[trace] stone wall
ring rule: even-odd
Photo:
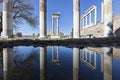
[[[99,23],[98,23],[95,25],[88,27],[85,28],[80,31],[81,36],[82,38],[91,37],[103,37],[104,32],[103,28],[104,30],[104,24],[105,23],[101,22]],[[115,16],[114,15],[113,22],[113,32],[115,36],[120,37],[120,14]]]

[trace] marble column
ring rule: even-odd
[[[84,18],[81,18],[81,29],[85,28],[84,27]]]
[[[89,18],[89,22],[90,26],[92,22],[92,16],[91,18],[92,14],[90,11]]]
[[[57,18],[57,35],[59,35],[59,18]]]
[[[54,35],[54,19],[52,15],[52,35]]]
[[[94,23],[96,26],[97,22],[97,8],[95,6],[95,12],[94,16],[95,14],[94,19]]]
[[[83,19],[80,18],[80,30],[82,30],[82,26],[83,28],[82,24],[83,25],[82,21],[83,23]]]
[[[79,76],[80,68],[80,49],[78,48],[73,48],[73,80],[79,80]]]
[[[104,37],[113,37],[113,17],[112,4],[112,0],[104,0],[104,30],[103,28],[104,32]]]
[[[7,38],[12,37],[13,33],[13,18],[12,14],[13,6],[13,0],[3,0],[3,13],[2,18],[3,16],[2,21],[3,33],[2,37]]]
[[[86,25],[85,25],[87,28],[88,24],[87,26],[88,21],[87,23],[88,17],[86,14]]]
[[[80,0],[73,0],[73,30],[74,28],[73,34],[73,38],[79,38],[80,36]]]
[[[47,78],[46,73],[47,69],[46,71],[47,67],[46,64],[47,66],[47,52],[46,47],[40,47],[40,80],[46,80],[46,76]]]
[[[104,64],[103,62],[104,66],[103,70],[104,68],[104,80],[112,80],[112,60],[113,48],[110,48],[104,47]]]
[[[105,3],[101,2],[101,21],[102,23],[104,19],[103,14],[104,16],[104,4]]]
[[[83,18],[83,29],[85,25],[85,18]]]
[[[46,36],[47,31],[46,33],[47,30],[47,26],[46,17],[47,16],[46,13],[46,4],[47,0],[40,0],[40,38],[45,38]]]

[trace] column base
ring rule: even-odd
[[[1,38],[14,38],[14,35],[6,36],[2,35]]]
[[[62,37],[55,35],[57,36],[53,35],[55,36],[49,36],[52,38],[60,38]]]
[[[45,36],[41,36],[38,38],[48,38]]]

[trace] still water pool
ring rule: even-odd
[[[90,47],[86,47],[82,49],[76,48],[69,48],[58,46],[37,47],[33,47],[31,46],[27,47],[23,46],[18,46],[20,47],[8,48],[4,48],[0,49],[0,80],[120,80],[120,48],[108,47],[94,48]]]

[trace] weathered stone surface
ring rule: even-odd
[[[80,36],[80,0],[73,0],[73,38],[79,38]]]
[[[3,0],[3,10],[2,15],[3,19],[2,17],[2,23],[3,33],[2,37],[8,38],[9,37],[12,35],[13,35],[13,21],[12,10],[13,6],[12,8],[13,0],[10,0],[6,1],[8,0]]]
[[[104,29],[103,27],[104,33],[104,37],[113,37],[113,15],[112,6],[113,8],[112,4],[112,0],[104,0]]]
[[[90,27],[85,28],[80,31],[82,36],[86,36],[85,37],[89,35],[92,35],[94,37],[103,37],[104,35],[104,31],[103,33],[104,29],[103,31],[104,27],[104,23],[103,22],[101,23],[97,23],[97,24]],[[115,36],[116,37],[120,37],[120,14],[113,17],[113,32]]]
[[[46,16],[47,16],[46,11],[47,11],[46,8],[46,0],[40,0],[40,38],[45,38],[46,36],[47,31],[46,33],[47,29]]]

